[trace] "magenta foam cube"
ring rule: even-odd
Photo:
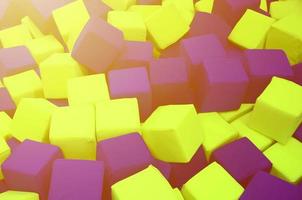
[[[188,70],[190,70],[183,58],[179,57],[180,58],[164,58],[155,60],[150,62],[149,67],[149,73],[153,96],[153,104],[155,108],[162,105],[177,104],[188,104],[194,102],[193,93],[192,89]]]
[[[171,172],[171,164],[160,160],[154,159],[153,163],[151,164],[158,169],[167,180],[170,178]]]
[[[8,189],[3,179],[2,181],[1,179],[0,184],[0,193],[2,193],[8,190]]]
[[[160,5],[161,4],[161,0],[137,0],[137,5]]]
[[[301,200],[302,198],[302,194],[298,187],[280,179],[274,176],[262,171],[260,171],[255,175],[246,188],[243,194],[241,195],[240,200]]]
[[[99,161],[77,160],[71,160],[59,159],[54,162],[53,166],[48,200],[70,199],[75,200],[82,200],[86,199],[93,200],[101,200],[102,198],[103,185],[104,171],[104,166],[103,162]]]
[[[16,147],[8,158],[2,165],[2,169],[5,179],[7,186],[12,190],[23,191],[27,191],[39,193],[41,200],[47,200],[48,191],[52,165],[55,160],[63,157],[61,150],[57,147],[52,145],[36,142],[30,140],[26,140]]]
[[[245,67],[250,80],[247,93],[245,100],[246,103],[254,103],[258,97],[264,90],[271,81],[272,77],[276,76],[287,79],[293,79],[293,71],[286,55],[282,50],[247,50],[244,52],[245,58]]]
[[[138,101],[140,111],[140,115],[142,122],[151,114],[152,110],[152,92],[148,75],[147,69],[144,67],[136,67],[134,68],[122,69],[112,70],[108,72],[107,76],[111,98],[115,99],[122,98],[132,98],[136,97]]]
[[[171,163],[171,172],[170,176],[169,181],[173,187],[177,187],[181,188],[183,184],[184,184],[195,175],[205,167],[208,165],[207,161],[203,147],[201,146],[192,158],[188,163]]]
[[[301,143],[302,141],[302,123],[295,132],[294,135],[294,137],[300,141]]]
[[[294,82],[295,82],[300,85],[302,86],[302,63],[300,63],[294,66],[293,65],[294,80],[293,78]]]
[[[11,116],[13,116],[13,112],[14,113],[16,108],[15,104],[12,99],[9,93],[6,88],[2,87],[1,89],[0,87],[0,111],[4,111],[8,113]]]
[[[11,151],[14,151],[21,143],[19,140],[14,137],[12,137],[8,139],[7,142],[8,146],[10,147]]]
[[[106,5],[103,1],[97,0],[84,0],[84,3],[88,12],[89,12],[90,17],[100,17],[106,20],[107,14],[111,9],[110,7]]]
[[[149,62],[153,59],[153,46],[151,42],[142,42],[130,41],[126,41],[125,45],[125,49],[124,51],[117,60],[113,63],[113,68],[125,68],[143,66],[147,66]]]
[[[76,42],[74,47],[72,51],[72,57],[76,60],[81,64],[87,67],[87,69],[94,73],[100,73],[105,72],[114,61],[120,55],[124,48],[124,44],[123,35],[121,31],[112,26],[102,19],[93,17],[88,22],[85,26]]]
[[[236,179],[241,185],[246,186],[251,179],[257,172],[262,171],[270,172],[272,164],[265,156],[248,138],[242,138],[235,141],[225,145],[221,147],[213,152],[211,157],[211,161],[215,161],[218,163]]]

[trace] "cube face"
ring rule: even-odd
[[[300,125],[296,131],[295,130],[294,136],[296,139],[302,142],[302,125]]]
[[[29,42],[32,38],[29,31],[25,25],[21,24],[3,30],[0,32],[1,38],[1,43],[3,48],[7,48],[20,46],[21,45],[25,45],[28,40]]]
[[[115,137],[133,132],[140,132],[140,118],[138,104],[137,99],[133,98],[128,99],[119,99],[101,102],[96,104],[96,132],[98,141],[107,139]]]
[[[96,148],[95,125],[95,111],[93,105],[85,105],[81,106],[76,106],[59,108],[53,113],[51,122],[49,140],[50,138],[50,143],[59,146],[62,150],[64,154],[65,158],[76,159],[83,159],[94,160],[96,157]],[[82,151],[83,148],[86,151]],[[81,146],[81,149],[78,148]]]
[[[30,17],[26,16],[21,19],[21,23],[25,25],[27,27],[31,34],[33,38],[36,38],[44,36],[44,35],[41,31],[31,19]]]
[[[75,200],[79,200],[87,198],[93,200],[97,200],[101,199],[102,195],[103,182],[104,170],[104,166],[103,162],[97,161],[75,160],[69,160],[59,159],[54,162],[52,173],[49,195],[49,200],[55,200],[60,198],[64,195],[64,198],[71,198]]]
[[[252,111],[254,105],[252,104],[241,104],[240,108],[237,110],[229,111],[225,112],[221,112],[219,113],[222,118],[226,121],[230,123],[244,115],[250,112],[251,111]]]
[[[195,11],[194,2],[190,0],[163,0],[162,2],[162,6],[167,6],[171,5],[175,6],[182,17],[188,25],[190,25],[194,17]]]
[[[239,183],[238,184],[234,178],[229,174],[228,174],[218,163],[214,162],[209,165],[189,180],[182,188],[182,193],[185,199],[207,199],[211,200],[220,199],[239,199],[240,195],[242,194],[244,190]],[[220,188],[219,192],[217,192],[217,188]],[[200,190],[201,187],[204,190]]]
[[[144,22],[146,22],[149,17],[153,14],[159,9],[161,8],[160,2],[158,5],[157,3],[153,4],[144,4],[137,2],[137,5],[133,5],[129,7],[128,11],[134,12],[138,14],[143,18]]]
[[[39,200],[39,195],[37,193],[29,192],[12,191],[7,191],[5,192],[4,192],[0,194],[0,198],[4,200],[9,200],[13,199],[20,200]]]
[[[3,111],[10,113],[13,113],[16,107],[15,104],[8,91],[5,87],[1,87],[0,90],[0,100],[2,103],[0,105],[0,110]]]
[[[6,139],[8,139],[11,135],[10,131],[11,127],[12,119],[8,116],[6,112],[1,111],[0,114],[0,136]]]
[[[302,87],[290,81],[280,78],[274,77],[269,85],[257,100],[253,111],[250,117],[248,124],[249,127],[258,131],[268,137],[284,144],[288,141],[289,137],[291,137],[301,122],[302,118],[302,109],[300,101],[298,100],[302,98]],[[282,91],[290,91],[289,95],[284,95]],[[267,123],[263,123],[264,120]]]

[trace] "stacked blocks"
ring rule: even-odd
[[[94,200],[100,200],[102,196],[103,181],[104,173],[104,166],[102,162],[98,161],[76,160],[69,160],[59,159],[54,162],[52,171],[50,187],[49,192],[49,200],[56,200],[62,198],[66,199],[81,200],[85,199]]]
[[[18,146],[12,153],[8,159],[3,163],[2,168],[6,183],[8,187],[15,190],[26,191],[30,191],[39,193],[41,200],[45,200],[47,199],[51,170],[52,165],[55,159],[62,158],[62,154],[59,148],[52,145],[40,143],[28,140],[26,140]]]
[[[72,51],[72,56],[81,64],[87,67],[91,71],[95,73],[98,72],[98,73],[106,71],[116,58],[120,55],[124,48],[123,33],[110,25],[103,20],[98,18],[91,18],[85,26],[80,35]]]
[[[39,200],[39,195],[36,193],[28,192],[12,191],[7,191],[0,194],[0,199],[3,200],[12,200],[10,199],[19,200]]]
[[[131,98],[136,97],[138,101],[141,117],[142,122],[149,116],[152,111],[152,93],[148,73],[145,67],[136,67],[134,68],[122,69],[109,71],[107,75],[110,93],[110,97],[114,99],[121,98]]]
[[[143,137],[151,152],[154,157],[160,160],[168,162],[179,163],[186,163],[190,161],[199,148],[203,141],[203,137],[201,129],[198,121],[197,114],[193,105],[170,105],[168,106],[162,106],[157,108],[142,126]]]
[[[93,105],[83,105],[81,106],[64,107],[56,109],[52,116],[49,137],[50,143],[58,146],[62,149],[65,158],[76,159],[80,159],[95,160],[96,156],[96,147],[95,124],[95,110]]]
[[[98,141],[119,136],[133,132],[140,132],[140,119],[138,103],[136,98],[129,98],[127,99],[119,99],[108,101],[102,101],[96,104],[96,132]]]
[[[302,97],[302,88],[294,83],[290,81],[280,78],[274,77],[271,82],[257,100],[253,111],[250,117],[248,124],[249,127],[258,131],[266,136],[271,138],[281,143],[285,144],[288,140],[294,133],[300,124],[302,120],[302,105],[300,101]],[[283,91],[287,91],[289,93],[285,96]],[[267,123],[262,123],[265,121]]]
[[[256,146],[246,138],[242,138],[226,145],[220,148],[213,152],[211,159],[212,160],[217,162],[237,180],[241,185],[246,186],[250,180],[257,172],[261,171],[265,171],[270,172],[272,165],[272,163],[264,156],[260,150],[258,150]]]

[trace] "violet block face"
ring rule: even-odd
[[[302,125],[300,125],[296,131],[295,130],[294,137],[297,139],[301,142],[302,142]]]
[[[294,66],[293,67],[294,77],[294,81],[298,84],[302,86],[302,63],[301,63],[299,64],[298,64]]]
[[[36,142],[29,140],[25,140],[14,149],[12,153],[8,158],[2,165],[2,169],[5,179],[7,185],[11,190],[24,191],[29,191],[39,193],[41,200],[47,200],[51,171],[53,163],[56,159],[63,158],[63,155],[61,151],[58,147],[48,144]]]
[[[245,138],[240,138],[242,139],[237,140],[222,147],[214,151],[211,157],[211,161],[215,161],[218,163],[236,179],[241,185],[246,186],[254,175],[259,171],[263,171],[270,172],[271,168],[272,168],[272,164],[265,156],[249,139]]]
[[[77,200],[82,200],[86,199],[93,200],[101,200],[102,198],[103,183],[104,173],[104,166],[103,162],[99,161],[77,160],[69,160],[59,159],[54,162],[52,172],[51,182],[50,187],[49,196],[48,200],[68,199]]]
[[[160,160],[154,159],[153,163],[151,164],[158,169],[167,180],[169,180],[171,173],[171,164]]]
[[[8,114],[12,116],[15,111],[16,107],[15,104],[12,99],[9,93],[6,88],[2,87],[4,88],[0,88],[0,111],[4,111],[8,113]]]

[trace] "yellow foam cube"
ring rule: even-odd
[[[214,0],[199,0],[199,1],[195,3],[195,7],[196,11],[201,12],[212,13],[214,2]]]
[[[30,192],[13,191],[9,190],[9,191],[4,192],[0,194],[0,199],[3,200],[39,200],[39,194]]]
[[[284,144],[294,133],[302,121],[302,106],[301,102],[302,96],[302,87],[290,81],[280,78],[274,77],[271,82],[262,94],[258,98],[255,104],[254,110],[253,110],[249,119],[248,126],[253,129],[263,134],[268,137],[277,141]]]
[[[302,12],[302,1],[298,0],[292,0],[290,1],[279,1],[271,2],[270,7],[270,13],[272,17],[276,19],[280,19],[290,15],[294,13]]]
[[[173,4],[179,11],[182,16],[188,24],[189,25],[190,25],[194,17],[195,11],[194,4],[193,0],[163,0],[162,3],[163,6],[170,5],[168,4]]]
[[[11,152],[10,148],[7,143],[5,139],[1,137],[0,138],[0,167],[6,159],[7,159]],[[0,180],[4,179],[3,174],[1,168],[0,171]]]
[[[228,122],[231,122],[237,119],[246,114],[252,110],[254,105],[252,104],[242,104],[238,110],[223,112],[218,113],[220,114],[222,118]]]
[[[100,101],[107,100],[111,99],[110,98],[109,92],[107,84],[105,75],[103,74],[96,74],[94,75],[84,76],[71,79],[68,82],[68,101],[70,105],[90,104],[94,104]]]
[[[198,115],[200,123],[200,125],[202,128],[202,132],[204,136],[204,140],[203,145],[205,152],[207,158],[209,159],[212,152],[218,148],[236,139],[238,135],[238,133],[230,124],[223,120],[223,118],[217,113],[214,112],[210,113],[202,113]]]
[[[271,139],[252,129],[247,126],[248,121],[250,116],[250,113],[247,114],[237,119],[230,124],[238,131],[239,135],[241,138],[246,137],[260,150],[263,151],[267,149],[269,147],[274,143],[274,140]]]
[[[44,36],[44,35],[41,31],[31,19],[30,17],[26,16],[22,18],[21,21],[22,24],[25,25],[31,34],[32,37],[34,38],[38,38]]]
[[[4,112],[2,112],[4,111],[0,112],[0,138],[9,139],[11,136],[11,131],[10,133],[12,119]]]
[[[156,200],[178,200],[179,198],[175,193],[169,183],[161,173],[160,171],[151,165],[143,170],[123,180],[116,183],[111,187],[112,191],[112,199],[115,200]]]
[[[272,146],[264,152],[264,155],[272,162],[273,166],[271,173],[276,176],[281,178],[288,182],[296,184],[300,182],[302,179],[302,161],[301,157],[302,153],[302,143],[297,140],[291,137],[287,143],[283,145],[279,143],[277,143]]]
[[[260,9],[266,12],[268,12],[268,4],[267,0],[261,0],[260,3]]]
[[[124,38],[125,40],[132,41],[146,41],[146,37],[147,33],[145,24],[143,18],[138,14],[134,12],[128,11],[110,11],[107,16],[107,22],[118,29],[123,32]]]
[[[28,29],[25,25],[21,24],[20,24],[0,31],[0,40],[3,48],[15,47],[18,46],[25,45],[27,41],[31,40],[32,38],[32,37]]]
[[[158,107],[146,121],[142,126],[142,130],[143,138],[150,150],[153,156],[158,159],[164,161],[169,162],[184,163],[189,162],[202,143],[203,141],[203,137],[202,132],[196,111],[193,105],[170,105]]]
[[[294,65],[299,63],[302,62],[302,28],[301,23],[302,13],[297,13],[290,15],[279,20],[275,23],[274,23],[269,31],[267,36],[266,47],[268,49],[282,49],[287,55],[291,64]]]
[[[49,129],[51,116],[56,108],[57,107],[45,99],[39,98],[23,98],[20,102],[17,108],[12,122],[11,129],[11,134],[16,138],[21,141],[28,139],[33,140],[39,142],[48,142]]]
[[[52,35],[47,35],[42,37],[41,37],[31,40],[26,43],[26,46],[29,50],[36,61],[36,62],[40,64],[41,62],[51,55],[55,53],[62,53],[64,52],[64,48],[62,44]]]
[[[12,76],[6,77],[3,78],[3,82],[14,102],[17,105],[22,98],[27,97],[37,98],[41,97],[42,98],[44,97],[42,83],[39,76],[37,74],[34,70],[30,70]]]
[[[80,65],[77,61],[73,59],[69,53],[57,53],[52,55],[43,61],[40,65],[40,69],[41,79],[43,84],[44,94],[46,98],[51,99],[63,99],[68,97],[67,92],[67,84],[69,79],[85,75],[84,67]]]
[[[96,147],[95,124],[95,109],[93,105],[80,105],[82,106],[61,107],[55,110],[52,116],[49,137],[50,143],[56,145],[62,149],[65,158],[72,159],[81,159],[96,160]]]
[[[85,3],[81,0],[77,0],[75,1],[70,3],[53,11],[53,18],[62,37],[69,50],[71,51],[80,33],[88,21],[90,16],[89,17],[89,13],[86,8]]]
[[[187,33],[189,29],[189,25],[185,19],[183,17],[180,12],[174,4],[168,4],[165,6],[163,6],[158,10],[151,16],[150,16],[146,22],[146,26],[149,33],[152,39],[158,48],[163,49],[164,49],[178,41],[180,39]]]
[[[189,200],[195,200],[200,199],[212,200],[227,199],[231,200],[239,199],[244,190],[244,188],[222,167],[218,163],[214,162],[209,165],[193,177],[186,183],[182,186],[182,192],[184,199]]]
[[[184,199],[179,189],[177,187],[176,189],[175,187],[174,192],[177,198],[175,199],[180,200],[184,200]]]
[[[4,86],[1,80],[0,81],[0,88],[3,88]]]
[[[243,48],[250,49],[260,49],[264,48],[266,37],[269,30],[271,26],[275,21],[275,19],[269,17],[252,10],[248,9],[238,22],[233,29],[228,38],[231,42]]]
[[[98,141],[115,137],[130,133],[136,132],[140,132],[140,117],[139,113],[138,102],[136,98],[129,98],[125,99],[119,99],[108,101],[102,101],[96,104],[96,127],[97,139]]]
[[[159,5],[135,5],[131,6],[128,10],[128,11],[134,12],[138,14],[143,18],[144,22],[158,10],[162,7]]]
[[[108,6],[114,10],[127,10],[130,6],[135,4],[136,2],[136,0],[103,0],[104,3]]]

